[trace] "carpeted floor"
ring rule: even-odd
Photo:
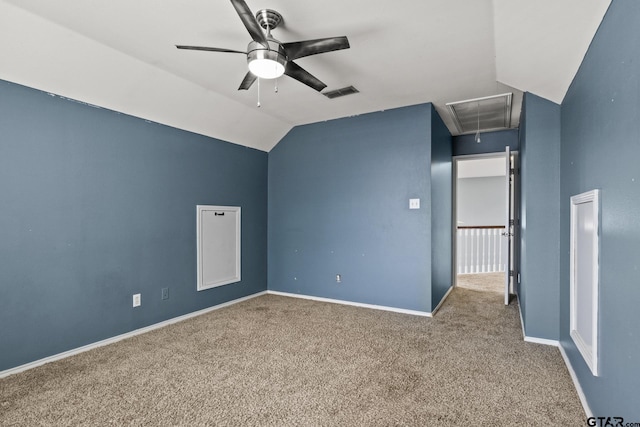
[[[505,272],[500,273],[488,273],[466,274],[457,274],[457,286],[474,290],[500,293],[504,295],[505,283]]]
[[[333,304],[267,295],[18,374],[0,380],[0,426],[209,425],[345,425],[486,426],[527,425],[585,425],[585,416],[558,348],[523,342],[516,305],[503,306],[500,294],[456,288],[433,319]]]

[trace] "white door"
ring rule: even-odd
[[[506,206],[505,213],[505,226],[504,231],[502,234],[503,238],[506,239],[505,270],[504,279],[505,305],[509,305],[510,285],[510,272],[512,269],[511,261],[512,240],[513,232],[511,224],[511,199],[512,195],[511,188],[511,156],[510,149],[507,145],[505,152],[505,193]]]

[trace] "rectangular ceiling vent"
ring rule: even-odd
[[[490,96],[449,103],[446,104],[458,131],[461,134],[476,133],[478,129],[482,132],[505,129],[509,129],[511,125],[512,93],[505,93],[498,95]]]
[[[332,99],[349,95],[359,93],[359,92],[356,88],[352,86],[348,86],[340,89],[333,90],[328,92],[325,92],[322,94],[331,99]]]

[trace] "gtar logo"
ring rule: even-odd
[[[588,426],[609,427],[624,427],[623,422],[624,424],[624,419],[621,417],[589,417],[587,421]]]

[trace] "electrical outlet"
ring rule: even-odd
[[[169,298],[169,289],[167,286],[166,288],[162,288],[161,292],[161,296],[162,300],[165,300]]]
[[[141,294],[134,294],[133,297],[133,307],[137,307],[141,305]]]

